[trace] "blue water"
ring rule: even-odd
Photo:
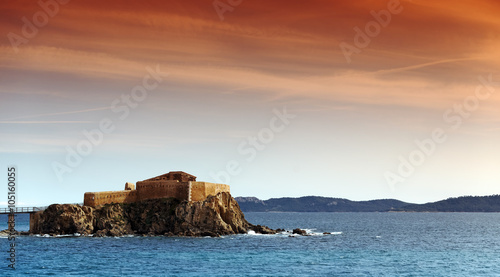
[[[299,227],[307,230],[314,236],[302,237],[289,237],[285,235],[241,235],[212,238],[123,237],[115,238],[61,237],[57,238],[29,237],[18,237],[16,271],[7,269],[8,262],[3,258],[0,267],[0,276],[30,275],[35,276],[252,276],[500,276],[500,214],[496,213],[254,213],[246,213],[246,218],[253,223],[288,229]],[[7,239],[0,238],[0,254],[7,258]],[[18,217],[18,227],[28,230],[27,218]],[[6,224],[2,217],[0,228],[5,229]],[[333,235],[322,235],[323,232],[333,232]]]

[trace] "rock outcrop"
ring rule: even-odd
[[[0,231],[0,237],[6,237],[10,235],[16,235],[14,236],[25,235],[29,235],[29,232],[23,231],[18,231],[14,230],[14,232],[12,232],[8,229],[7,229]]]
[[[193,236],[216,236],[247,233],[250,229],[257,233],[274,234],[276,231],[264,226],[250,224],[245,219],[237,202],[226,192],[222,192],[214,196],[209,196],[203,201],[192,202],[182,201],[172,198],[158,199],[126,204],[109,204],[96,208],[67,204],[55,204],[50,206],[45,210],[34,215],[30,234],[43,234],[58,235],[79,233],[83,235],[106,236],[141,235]]]
[[[297,229],[293,229],[292,234],[307,235],[307,232],[306,231],[299,228],[295,228]]]

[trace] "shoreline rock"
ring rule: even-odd
[[[299,228],[295,228],[297,229],[293,229],[292,234],[296,234],[304,236],[308,235],[307,234],[307,232],[306,231]]]
[[[244,234],[251,230],[257,233],[266,234],[276,234],[276,231],[265,226],[251,224],[245,218],[236,200],[228,192],[222,192],[214,196],[209,196],[205,200],[194,202],[182,201],[172,198],[158,199],[126,204],[107,204],[97,208],[68,204],[52,204],[44,211],[36,213],[33,218],[31,235],[38,234],[42,235],[47,234],[52,236],[59,235],[71,235],[77,233],[86,236],[92,235],[98,237],[109,236],[113,237],[126,235],[161,236],[179,236],[194,237],[207,236],[216,237],[224,235]]]
[[[13,231],[12,235],[16,236],[20,236],[29,235],[29,232],[24,231],[20,231],[14,230],[14,233]],[[4,237],[8,237],[11,233],[9,229],[5,229],[0,231],[0,236]]]

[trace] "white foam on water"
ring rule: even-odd
[[[304,228],[306,229],[301,229],[305,231],[306,231],[306,236],[325,236],[340,235],[343,233],[341,232],[319,232],[315,231],[318,229],[310,229]],[[293,234],[293,230],[285,230],[285,231],[278,234],[281,234],[294,237],[299,236],[303,236],[299,234]]]
[[[257,233],[253,230],[249,230],[246,234],[242,234],[245,236],[255,236],[268,237],[272,237],[277,235],[271,234],[265,234]],[[278,234],[280,234],[279,232]]]
[[[75,235],[73,234],[66,234],[62,235],[56,235],[56,237],[72,237]]]

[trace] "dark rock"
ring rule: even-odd
[[[29,233],[42,234],[56,234],[54,235],[81,233],[82,234],[93,233],[94,221],[94,209],[90,207],[81,207],[78,205],[65,204],[61,205],[57,204],[52,204],[45,211],[34,214],[33,223],[33,228]]]
[[[295,229],[293,229],[292,234],[307,235],[307,232],[304,230],[297,228]]]
[[[4,230],[0,231],[0,236],[7,236],[11,235],[18,236],[22,236],[29,235],[29,232],[23,231],[19,231],[15,230],[11,233],[8,228]]]
[[[267,227],[267,226],[255,225],[257,226],[252,226],[249,228],[257,233],[266,234],[275,234],[278,232],[275,230],[273,230]]]

